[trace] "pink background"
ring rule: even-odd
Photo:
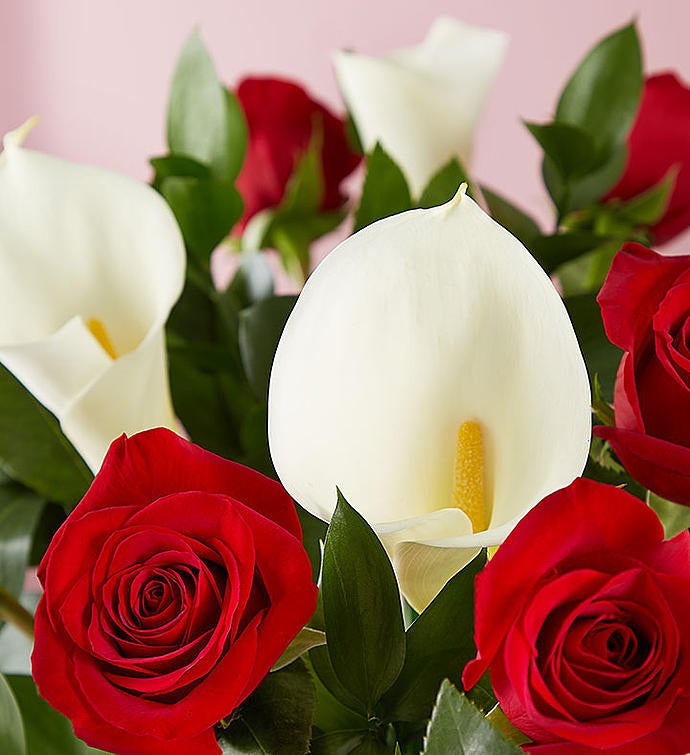
[[[540,184],[538,150],[519,119],[548,119],[563,81],[587,49],[605,33],[637,17],[643,40],[647,70],[675,69],[690,80],[690,4],[680,0],[580,0],[571,3],[554,0],[418,0],[350,0],[346,3],[323,0],[205,0],[0,0],[0,131],[5,132],[36,112],[43,118],[31,138],[30,145],[70,159],[98,164],[147,180],[149,174],[147,157],[163,152],[163,132],[168,85],[178,51],[190,31],[197,26],[211,52],[221,77],[230,84],[249,72],[278,72],[305,82],[312,92],[336,107],[340,106],[329,57],[334,48],[347,47],[374,54],[420,41],[434,17],[446,13],[470,23],[503,29],[512,36],[506,60],[490,98],[477,136],[474,166],[474,176],[497,188],[544,219],[548,217],[548,200]]]

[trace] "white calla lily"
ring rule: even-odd
[[[346,240],[323,261],[308,281],[285,328],[273,364],[269,396],[269,440],[273,461],[283,485],[308,510],[327,521],[334,512],[337,485],[349,502],[372,524],[390,554],[404,593],[414,607],[424,609],[442,586],[484,546],[499,545],[522,516],[545,495],[571,482],[584,468],[590,440],[590,392],[585,365],[565,307],[551,282],[522,244],[461,192],[449,204],[428,210],[415,210],[379,221]]]
[[[110,442],[123,432],[132,433],[153,426],[174,427],[175,420],[169,395],[163,326],[183,287],[185,263],[184,245],[174,218],[162,198],[148,186],[98,168],[73,164],[21,147],[26,127],[6,135],[0,161],[0,360],[59,420],[64,432],[93,470],[97,470]]]
[[[394,52],[379,58],[343,51],[335,54],[334,65],[339,85],[357,128],[364,150],[369,152],[378,141],[403,169],[415,195],[419,194],[433,174],[452,158],[457,156],[467,168],[470,158],[473,136],[487,94],[496,76],[507,46],[507,37],[503,32],[469,26],[451,18],[441,17],[434,22],[425,39],[420,45]]]

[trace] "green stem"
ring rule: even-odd
[[[4,588],[0,587],[0,619],[5,621],[12,625],[28,637],[33,640],[34,634],[34,620],[32,614],[29,612],[8,592]]]

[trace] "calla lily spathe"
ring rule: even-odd
[[[378,141],[404,170],[414,194],[418,196],[432,175],[453,157],[458,157],[466,167],[469,163],[474,132],[487,94],[496,76],[507,46],[507,36],[502,32],[469,26],[449,17],[441,17],[435,21],[423,42],[417,46],[393,52],[380,58],[343,51],[335,54],[334,65],[340,88],[356,125],[364,148],[368,153]]]
[[[148,186],[98,168],[73,164],[21,147],[26,127],[6,135],[0,161],[0,360],[59,420],[63,431],[95,472],[112,440],[124,432],[129,434],[154,426],[175,427],[169,392],[163,328],[169,312],[182,290],[185,266],[184,246],[176,222],[162,198]]]
[[[282,335],[273,364],[269,396],[269,440],[273,461],[283,485],[307,510],[328,521],[336,504],[336,485],[352,505],[373,525],[392,558],[404,594],[416,609],[424,608],[452,575],[465,565],[481,547],[500,544],[520,518],[547,494],[571,482],[584,468],[590,440],[590,392],[585,365],[566,310],[551,282],[520,242],[483,212],[470,198],[460,193],[448,204],[428,210],[415,210],[379,221],[346,240],[325,259],[307,282]],[[466,424],[481,428],[484,449],[483,472],[486,523],[476,532],[466,513],[454,504],[458,429]]]

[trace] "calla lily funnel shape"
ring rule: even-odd
[[[548,277],[518,240],[491,219],[461,191],[449,204],[427,210],[414,210],[376,222],[343,242],[321,263],[307,283],[284,330],[274,359],[269,392],[269,441],[274,464],[284,486],[307,510],[328,521],[336,505],[336,486],[376,530],[390,555],[404,593],[415,609],[424,609],[447,581],[483,547],[500,544],[520,518],[545,495],[570,483],[584,469],[590,440],[590,397],[586,368],[565,307]]]
[[[433,174],[452,158],[457,156],[466,167],[470,160],[473,136],[487,94],[496,76],[507,46],[507,36],[502,32],[468,26],[452,18],[442,17],[435,21],[422,44],[377,58],[345,51],[336,53],[333,63],[341,91],[355,123],[364,148],[368,153],[378,141],[403,169],[415,195],[419,194]]]
[[[182,291],[186,256],[177,223],[162,198],[148,186],[98,168],[73,164],[20,147],[25,128],[6,135],[0,161],[0,360],[59,420],[63,431],[94,471],[98,469],[111,440],[123,433],[131,434],[153,426],[175,426],[169,392],[163,328],[171,308]]]

